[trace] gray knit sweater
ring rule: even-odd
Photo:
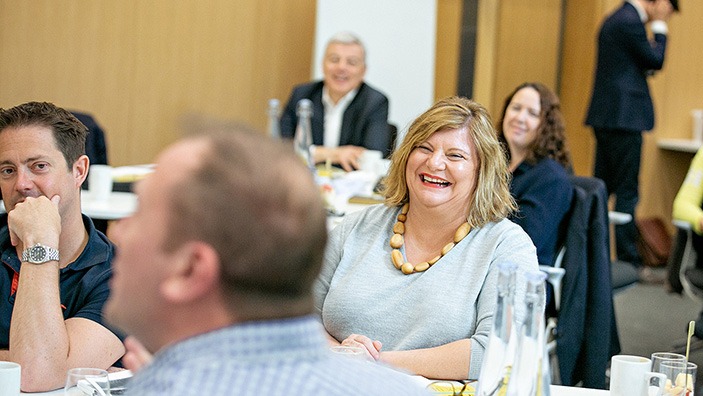
[[[535,249],[529,237],[520,227],[508,220],[488,224],[473,231],[426,272],[405,275],[392,265],[389,242],[399,209],[376,205],[347,216],[330,234],[322,271],[314,287],[316,309],[327,331],[339,341],[353,333],[365,335],[383,343],[383,350],[405,350],[433,347],[466,338],[471,338],[471,355],[467,378],[478,379],[482,359],[491,329],[496,299],[497,263],[510,261],[518,264],[516,295],[516,317],[521,321],[524,314],[525,271],[538,271]]]

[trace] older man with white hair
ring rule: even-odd
[[[388,100],[386,96],[364,82],[366,67],[366,51],[360,39],[351,33],[343,32],[333,36],[328,42],[322,64],[324,77],[322,81],[315,81],[297,86],[293,90],[281,118],[281,133],[283,137],[293,137],[298,121],[296,110],[297,103],[302,99],[310,99],[313,104],[312,126],[313,154],[315,162],[324,162],[328,160],[348,171],[359,168],[358,158],[365,149],[382,151],[386,155],[391,152],[392,138],[388,122]]]

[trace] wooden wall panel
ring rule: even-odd
[[[592,88],[596,51],[596,37],[603,12],[603,1],[568,1],[565,12],[565,24],[563,44],[560,98],[567,129],[567,136],[576,174],[581,175],[592,175],[594,148],[594,140],[592,130],[584,125],[585,113],[589,103]]]
[[[516,86],[525,81],[539,81],[554,89],[557,81],[557,71],[559,55],[559,43],[561,12],[561,0],[535,0],[531,1],[517,0],[505,0],[500,2],[500,24],[498,32],[495,72],[495,77],[493,86],[494,96],[491,103],[486,104],[497,119],[505,98]]]
[[[435,100],[449,96],[456,95],[457,91],[458,72],[462,23],[463,0],[437,0],[437,35],[436,40],[435,85]]]
[[[561,12],[561,0],[538,0],[527,2],[519,0],[505,0],[500,2],[486,1],[479,2],[479,12],[476,65],[474,77],[474,98],[485,106],[497,121],[505,97],[518,85],[526,81],[540,81],[553,88],[557,85]]]
[[[16,2],[0,0],[0,106],[7,107],[31,100],[53,101],[61,106],[91,112],[106,129],[111,163],[119,165],[152,161],[155,154],[178,137],[180,117],[187,113],[198,113],[222,119],[239,120],[264,129],[267,98],[276,97],[285,102],[293,85],[309,80],[315,21],[315,2],[302,0],[180,1],[157,0],[149,1],[130,0],[97,2],[82,0]]]
[[[474,71],[474,100],[486,106],[489,111],[496,96],[494,89],[494,83],[496,76],[496,67],[499,58],[497,54],[498,46],[497,44],[501,25],[499,3],[492,1],[480,1],[478,9],[479,15],[477,24],[476,63]]]

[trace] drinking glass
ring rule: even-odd
[[[349,346],[340,345],[336,346],[333,346],[329,349],[334,353],[343,356],[356,359],[362,360],[366,360],[366,353],[364,349],[365,348]]]
[[[73,368],[68,370],[65,387],[64,388],[64,394],[68,396],[110,396],[110,385],[107,371],[95,368]]]
[[[668,352],[656,352],[651,355],[651,363],[652,361],[651,370],[653,372],[658,372],[662,362],[669,361],[674,361],[685,362],[685,356],[680,354]]]
[[[695,381],[697,369],[697,365],[691,362],[679,361],[665,361],[661,363],[658,371],[667,377],[664,394],[668,396],[692,396],[695,388]]]

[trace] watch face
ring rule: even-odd
[[[22,261],[31,263],[36,264],[42,264],[51,261],[59,261],[59,254],[58,250],[43,245],[37,244],[37,245],[30,247],[26,249],[22,252]]]
[[[31,261],[35,262],[39,262],[43,261],[46,257],[47,253],[45,249],[39,246],[35,246],[31,248],[29,256],[30,260]]]

